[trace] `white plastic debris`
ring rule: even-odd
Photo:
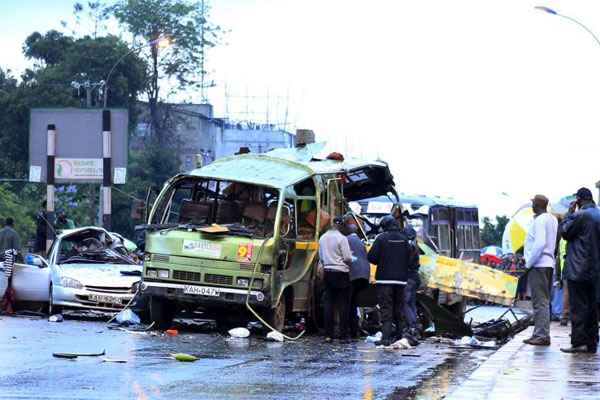
[[[130,309],[124,309],[118,313],[115,319],[120,325],[136,325],[141,323],[140,317],[134,312]]]
[[[478,345],[481,343],[474,337],[465,336],[461,338],[458,344],[465,346],[472,345]]]
[[[494,348],[496,347],[496,343],[494,340],[488,341],[483,342],[474,337],[471,337],[465,336],[455,342],[455,345],[465,346],[469,346],[486,347]]]
[[[246,338],[250,336],[250,332],[247,328],[241,327],[237,327],[239,328],[234,328],[228,331],[228,332],[231,337],[238,338]]]
[[[369,336],[365,339],[365,342],[373,343],[376,342],[381,341],[382,337],[382,332],[380,331],[378,331],[375,335]]]
[[[389,346],[390,348],[397,349],[411,349],[412,347],[406,338],[401,338],[403,339],[398,340]]]
[[[278,342],[282,342],[284,341],[284,337],[282,333],[276,331],[272,331],[267,334],[267,339]]]
[[[56,314],[51,316],[50,316],[48,320],[50,322],[63,322],[64,319],[62,314]]]

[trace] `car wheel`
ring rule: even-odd
[[[149,308],[150,320],[154,323],[154,327],[161,330],[169,329],[172,325],[176,310],[175,304],[167,299],[152,296],[149,300]]]
[[[271,308],[268,310],[268,314],[266,322],[273,328],[281,333],[285,325],[286,307],[286,302],[284,296],[282,296],[279,302],[275,308]]]
[[[48,311],[49,315],[59,314],[63,314],[62,313],[63,310],[61,306],[58,306],[54,304],[53,297],[53,286],[54,285],[50,284],[49,291],[49,302]]]

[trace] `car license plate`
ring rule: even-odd
[[[218,289],[219,288],[198,286],[186,285],[184,288],[184,293],[187,294],[210,296],[218,297],[220,294],[220,290]]]
[[[89,296],[89,300],[98,303],[104,303],[117,305],[121,305],[122,303],[122,298],[118,297],[104,295],[100,295],[90,294]]]

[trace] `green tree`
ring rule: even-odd
[[[26,56],[35,62],[34,67],[25,71],[19,83],[8,71],[0,70],[0,148],[0,178],[26,179],[28,175],[28,146],[30,109],[36,107],[71,107],[80,105],[84,94],[77,95],[70,83],[84,72],[90,81],[99,81],[104,79],[115,62],[130,51],[127,43],[115,36],[110,35],[96,38],[85,36],[77,39],[54,31],[43,34],[35,32],[26,39],[23,50]],[[114,107],[129,107],[131,126],[135,124],[137,96],[146,84],[146,63],[135,54],[127,55],[126,62],[119,63],[112,74],[110,105]],[[14,209],[12,197],[4,199],[3,208],[14,215],[22,235],[32,235],[29,224],[43,199],[45,192],[43,185],[15,183],[3,186],[2,196],[7,193],[19,200],[20,209]],[[77,192],[70,192],[58,186],[57,207],[67,212],[80,225],[94,223],[98,199],[98,185],[77,185]]]
[[[179,169],[179,160],[173,148],[161,146],[155,143],[150,143],[141,151],[130,152],[128,171],[128,183],[113,194],[113,230],[132,238],[135,224],[146,223],[140,219],[136,220],[132,218],[132,209],[135,205],[134,199],[144,201],[148,189],[158,192],[166,181],[177,173]]]
[[[209,22],[209,10],[204,1],[200,3],[181,0],[120,0],[109,8],[118,21],[124,25],[137,42],[148,43],[162,37],[168,38],[172,44],[169,49],[162,51],[157,44],[140,50],[149,54],[148,79],[146,90],[149,104],[151,128],[151,135],[161,144],[167,143],[168,129],[165,129],[165,120],[160,116],[159,103],[161,90],[160,79],[175,80],[178,86],[172,91],[196,89],[202,86],[206,74],[205,65],[206,51],[220,41],[222,31],[220,27]]]
[[[0,185],[0,220],[10,217],[15,220],[15,229],[20,235],[23,247],[25,247],[28,239],[33,237],[35,230],[35,223],[33,217],[34,213],[31,208],[35,211],[35,206],[17,196],[8,185]]]
[[[495,219],[496,219],[495,223],[488,217],[483,217],[483,227],[481,231],[481,242],[483,247],[492,245],[497,246],[502,246],[502,237],[506,226],[509,221],[509,218],[505,216],[496,216]]]

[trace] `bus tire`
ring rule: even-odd
[[[166,299],[160,297],[156,297],[152,296],[149,300],[149,309],[150,319],[154,324],[154,328],[161,330],[169,329],[172,325],[174,317],[176,312],[175,305],[170,301]]]
[[[280,332],[282,331],[285,325],[286,309],[286,300],[284,296],[281,296],[280,300],[275,308],[269,308],[268,311],[266,321],[271,327]]]

